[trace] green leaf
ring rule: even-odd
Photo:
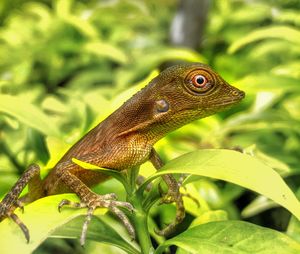
[[[251,93],[257,94],[257,92],[264,91],[284,92],[295,91],[299,91],[299,80],[291,77],[286,77],[275,75],[273,75],[269,73],[265,73],[261,74],[257,73],[254,75],[252,74],[244,77],[241,79],[236,81],[235,83],[241,85],[241,87],[246,88],[248,94]],[[285,84],[282,87],[281,84]]]
[[[0,94],[0,112],[8,114],[12,116],[24,124],[37,130],[46,135],[60,137],[60,133],[57,127],[53,124],[52,120],[37,107],[29,102],[24,100],[20,100],[17,96],[6,95]]]
[[[116,228],[118,225],[112,223],[108,216],[102,216],[100,217],[93,217],[89,225],[87,233],[87,239],[95,241],[100,242],[106,243],[120,248],[128,253],[136,254],[141,253],[129,243],[122,238],[118,232],[117,234]],[[82,227],[84,220],[84,216],[80,216],[72,220],[62,227],[58,228],[52,235],[51,237],[66,238],[77,238],[81,235]],[[120,228],[117,228],[119,232]]]
[[[297,25],[295,26],[300,26],[300,20],[298,8],[292,9],[283,9],[283,8],[276,14],[278,15],[273,15],[272,18],[276,21],[283,23],[291,23]]]
[[[292,216],[290,220],[286,231],[287,235],[288,235],[299,243],[300,243],[300,221],[294,216]],[[297,197],[299,197],[300,195],[300,190],[299,187],[296,193]]]
[[[242,210],[241,214],[242,218],[248,218],[258,214],[264,211],[278,206],[278,205],[271,200],[268,199],[264,196],[259,196],[255,199]]]
[[[290,78],[289,77],[293,78],[298,79],[300,78],[300,65],[299,61],[292,61],[288,63],[284,63],[283,65],[278,65],[270,71],[276,75]]]
[[[189,62],[206,62],[207,60],[201,55],[195,51],[185,48],[167,48],[160,53],[162,54],[151,55],[152,61],[156,61],[157,63],[162,62],[169,60],[181,60]]]
[[[295,240],[300,243],[300,221],[298,220],[293,216],[292,216],[287,229],[287,234]]]
[[[277,172],[254,157],[231,150],[219,149],[205,149],[189,153],[188,153],[169,162],[156,173],[145,181],[145,182],[141,187],[160,175],[172,173],[180,173],[191,174],[210,177],[234,183],[259,193],[271,199],[287,209],[299,219],[300,219],[300,204],[296,197]]]
[[[24,235],[20,229],[12,220],[8,219],[3,220],[0,224],[0,236],[6,236],[0,238],[1,254],[21,253],[24,254],[30,253],[36,249],[53,231],[78,216],[86,214],[86,209],[81,209],[63,208],[59,214],[58,209],[58,204],[63,199],[68,199],[74,201],[79,201],[75,194],[64,194],[62,195],[56,195],[40,199],[26,206],[25,205],[24,213],[20,213],[20,209],[15,210],[17,215],[29,229],[30,233],[30,241],[27,245]],[[100,215],[106,213],[107,209],[97,209],[94,215]]]
[[[99,167],[85,162],[79,160],[75,158],[72,158],[72,162],[76,164],[85,169],[90,170],[97,170],[97,171],[113,177],[122,183],[126,189],[128,187],[126,182],[126,178],[122,175],[122,173],[116,170],[115,170],[104,168]]]
[[[72,0],[58,0],[54,2],[54,8],[57,16],[61,17],[65,17],[70,15],[73,2]]]
[[[234,53],[241,48],[249,44],[259,40],[270,38],[275,38],[279,39],[286,40],[299,46],[300,42],[300,31],[297,30],[293,28],[286,26],[273,26],[275,27],[270,27],[258,29],[247,35],[238,40],[237,40],[229,47],[228,52],[230,53]]]
[[[226,211],[220,210],[216,210],[212,211],[207,211],[205,212],[201,215],[192,221],[191,227],[207,223],[209,222],[222,221],[228,220],[228,215]]]
[[[175,173],[179,174],[183,173],[209,177],[231,182],[259,193],[271,199],[287,209],[299,219],[300,219],[300,203],[294,194],[286,184],[279,174],[273,169],[254,157],[231,150],[219,149],[204,149],[185,154],[168,162],[156,173],[144,181],[144,183],[140,186],[138,191],[145,189],[148,184],[156,178],[162,175]],[[92,170],[103,172],[103,169],[94,165],[85,162],[82,167]]]
[[[128,58],[126,54],[120,49],[108,43],[97,41],[93,42],[89,42],[85,44],[84,49],[87,52],[95,55],[101,57],[108,57],[108,58],[121,64],[127,63],[128,62]]]
[[[275,158],[264,153],[257,148],[256,145],[252,145],[244,149],[244,153],[251,155],[253,155],[257,158],[264,162],[264,163],[278,172],[281,176],[285,176],[291,173],[292,171],[289,166],[285,163]]]
[[[73,26],[83,34],[90,38],[95,39],[99,37],[98,34],[97,28],[90,23],[88,21],[78,17],[76,16],[70,15],[65,17],[64,16],[64,21],[68,23]]]
[[[189,253],[214,254],[244,254],[248,253],[263,254],[296,254],[300,252],[300,245],[295,241],[284,234],[271,229],[266,228],[245,222],[239,221],[223,221],[221,222],[212,222],[194,227],[173,238],[168,240],[158,247],[155,253],[156,254],[162,253],[168,246],[175,245]]]

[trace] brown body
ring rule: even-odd
[[[10,217],[13,212],[13,201],[19,194],[21,187],[29,182],[29,192],[24,201],[30,202],[41,197],[66,192],[75,192],[89,208],[92,202],[98,197],[97,206],[107,207],[107,200],[101,198],[91,191],[88,187],[105,180],[106,176],[100,173],[83,169],[70,161],[74,158],[102,167],[118,170],[127,170],[150,160],[157,169],[163,164],[152,146],[168,133],[192,121],[226,109],[237,103],[244,97],[244,93],[228,84],[207,65],[199,64],[186,64],[178,66],[174,66],[164,71],[154,79],[143,89],[136,94],[106,119],[89,132],[73,146],[67,152],[42,182],[36,174],[29,181],[25,176],[21,184],[16,185],[0,204],[0,218]],[[174,181],[169,177],[163,178],[170,186]]]

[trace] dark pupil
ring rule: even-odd
[[[201,76],[199,76],[199,78],[198,76],[196,80],[198,84],[202,85],[204,82],[205,81],[203,77]]]

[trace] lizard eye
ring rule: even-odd
[[[195,87],[196,86],[198,88],[204,88],[207,82],[206,78],[202,75],[198,75],[194,76],[192,81]]]
[[[212,90],[214,82],[214,79],[211,74],[203,70],[198,70],[189,74],[186,79],[186,86],[189,92],[192,92],[193,94],[200,95]]]

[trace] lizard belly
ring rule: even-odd
[[[139,140],[132,140],[131,142],[122,144],[122,143],[113,149],[107,149],[108,153],[107,158],[109,158],[105,160],[102,165],[97,165],[103,167],[112,169],[121,170],[128,169],[142,164],[149,159],[150,154],[152,149],[152,146],[148,145],[149,144],[139,142]]]
[[[102,147],[97,156],[92,155],[93,160],[87,159],[89,154],[85,154],[82,158],[79,156],[73,155],[73,157],[86,162],[96,165],[100,167],[112,169],[120,171],[132,168],[132,167],[140,165],[149,159],[152,148],[150,145],[137,139],[133,139],[129,142],[119,142],[117,146],[111,147],[109,145]],[[58,163],[66,163],[70,162],[72,166],[65,170],[68,170],[74,175],[78,178],[86,185],[90,187],[102,182],[108,179],[109,177],[103,173],[85,169],[71,162],[71,159],[66,160],[62,160]],[[57,177],[57,167],[55,167],[44,180],[44,185],[45,195],[51,195],[55,194],[71,192],[67,186]]]

